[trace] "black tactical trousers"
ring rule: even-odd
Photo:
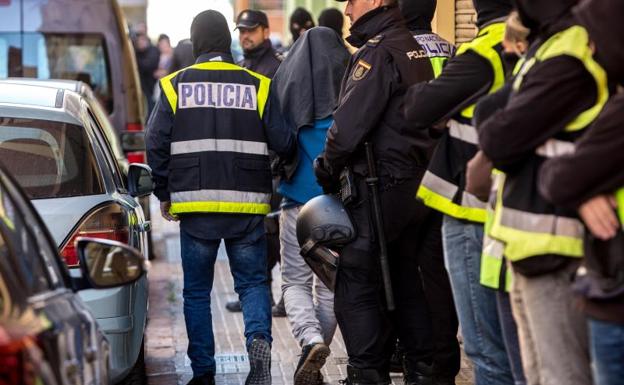
[[[381,278],[378,247],[374,234],[374,226],[366,186],[362,180],[357,181],[360,198],[358,202],[347,207],[358,229],[358,238],[342,250],[335,294],[335,310],[340,328],[345,341],[350,365],[360,369],[369,368],[388,373],[389,363],[397,336],[404,347],[408,363],[414,365],[418,362],[433,363],[437,375],[454,376],[459,372],[460,358],[459,346],[456,337],[458,325],[449,280],[444,266],[441,237],[441,216],[415,199],[415,194],[419,180],[409,180],[387,187],[388,182],[382,179],[381,196],[385,230],[388,243],[389,257],[396,310],[391,313],[387,311]]]

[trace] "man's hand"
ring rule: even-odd
[[[492,183],[491,172],[492,174],[492,163],[482,151],[480,151],[468,162],[466,176],[467,180],[466,185],[466,191],[472,194],[482,201],[486,202],[488,201]]]
[[[161,214],[165,220],[170,221],[177,221],[180,219],[176,216],[170,213],[171,203],[170,201],[165,201],[160,203],[160,206]]]
[[[590,231],[595,237],[604,241],[611,239],[620,231],[621,225],[616,215],[615,210],[618,206],[614,196],[610,195],[599,195],[582,204],[579,209],[579,213],[582,219]]]
[[[316,177],[318,185],[322,187],[323,191],[326,193],[330,193],[336,190],[336,183],[334,179],[329,171],[326,167],[323,156],[318,156],[314,161],[313,165],[314,169],[314,173]]]

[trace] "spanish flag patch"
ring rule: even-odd
[[[370,64],[363,60],[359,60],[356,65],[352,75],[352,79],[355,81],[358,81],[364,78],[368,73],[372,67]]]

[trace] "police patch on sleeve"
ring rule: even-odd
[[[364,78],[368,73],[371,69],[372,67],[370,64],[363,60],[359,60],[356,65],[354,70],[352,74],[352,78],[354,81],[358,81]]]

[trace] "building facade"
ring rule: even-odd
[[[245,9],[259,9],[266,12],[270,21],[272,31],[280,35],[284,43],[288,44],[290,38],[288,20],[291,13],[298,7],[303,7],[308,10],[317,18],[321,11],[326,8],[333,7],[343,10],[345,5],[333,0],[234,0],[235,14]],[[433,24],[434,30],[448,40],[457,44],[472,39],[476,33],[476,15],[473,7],[472,0],[438,0],[438,10]],[[128,1],[141,1],[139,0],[124,0]]]

